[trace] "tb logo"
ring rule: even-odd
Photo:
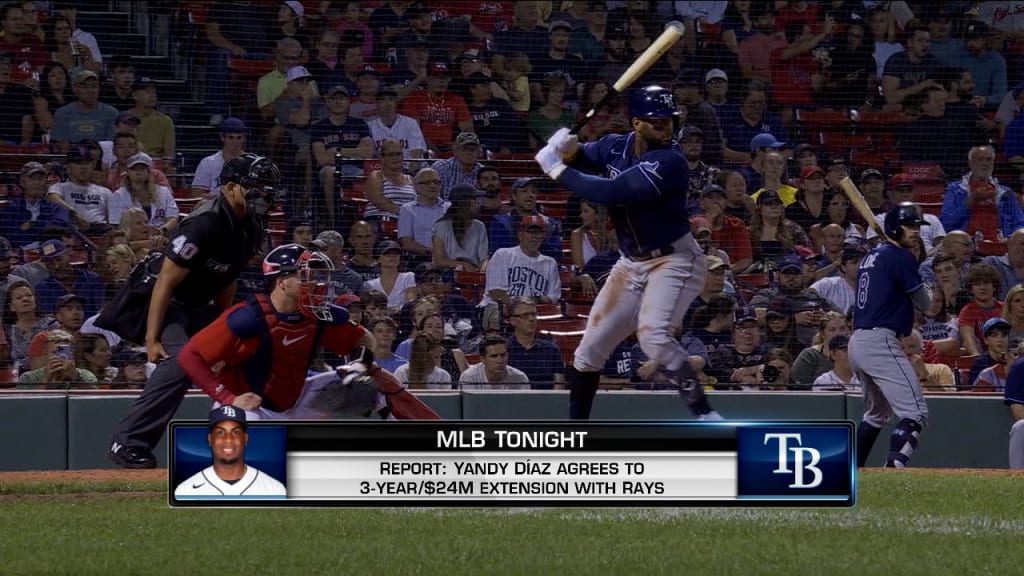
[[[778,465],[773,474],[790,474],[794,476],[793,483],[789,484],[789,488],[816,488],[822,483],[823,477],[821,470],[817,466],[821,457],[820,451],[814,448],[802,446],[802,435],[798,433],[765,433],[764,438],[765,446],[772,440],[778,440]],[[804,483],[805,471],[809,471],[814,479],[809,483]],[[790,441],[795,441],[796,446],[790,447]],[[789,467],[792,458],[793,469]]]

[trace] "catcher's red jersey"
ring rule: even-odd
[[[366,330],[351,322],[328,324],[300,312],[280,313],[275,310],[266,295],[260,294],[229,309],[215,321],[191,338],[178,356],[178,362],[190,379],[214,399],[224,404],[231,404],[237,395],[252,391],[263,397],[262,405],[270,410],[285,411],[294,405],[303,388],[310,360],[317,345],[343,357],[356,347]]]

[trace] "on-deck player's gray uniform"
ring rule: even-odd
[[[917,261],[910,251],[895,243],[883,242],[864,257],[858,267],[854,311],[854,330],[849,342],[849,363],[863,385],[864,412],[858,432],[858,464],[862,466],[881,429],[895,414],[900,420],[892,438],[887,465],[903,467],[916,445],[920,431],[927,425],[928,411],[917,374],[903,352],[900,339],[910,334],[913,327],[914,308],[926,309],[932,294],[920,277]],[[915,235],[922,221],[919,206],[902,202],[886,215],[886,234],[897,242],[903,237]]]

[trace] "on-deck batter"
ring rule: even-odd
[[[687,209],[688,167],[674,138],[678,113],[669,90],[651,85],[630,94],[628,107],[633,133],[609,136],[581,146],[567,128],[557,131],[535,158],[544,172],[586,200],[606,205],[615,228],[622,257],[618,260],[593,305],[585,334],[576,352],[570,377],[570,419],[589,419],[602,368],[618,344],[635,332],[642,350],[677,384],[688,405],[699,419],[722,419],[710,406],[701,386],[694,380],[687,361],[688,355],[672,334],[704,284],[705,256],[690,233]]]
[[[884,231],[890,241],[881,243],[862,259],[857,272],[853,333],[848,346],[849,364],[863,384],[864,413],[858,429],[858,466],[863,466],[881,430],[895,413],[900,419],[891,436],[886,467],[903,468],[918,444],[920,434],[927,422],[928,412],[918,377],[902,350],[900,339],[910,333],[913,327],[914,308],[925,311],[929,306],[934,295],[918,273],[918,262],[909,250],[918,240],[920,226],[925,223],[920,206],[905,201],[890,209],[884,217]]]

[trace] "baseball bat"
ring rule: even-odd
[[[882,228],[878,223],[859,189],[848,175],[839,182],[840,187],[848,198],[853,206],[861,216],[882,240],[891,241],[884,232]]]
[[[674,44],[685,34],[684,25],[678,21],[671,21],[655,41],[640,55],[636,59],[616,81],[603,98],[589,110],[583,118],[570,127],[570,134],[576,134],[583,127],[602,109],[614,100],[646,71]]]

